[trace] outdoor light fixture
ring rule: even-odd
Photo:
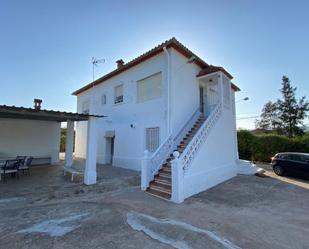
[[[239,100],[234,103],[236,103],[244,101],[248,101],[249,99],[249,97],[245,97],[245,98]]]

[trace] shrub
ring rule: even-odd
[[[309,133],[301,137],[289,138],[285,136],[281,135],[271,134],[261,134],[255,135],[251,132],[247,130],[238,130],[238,144],[239,156],[241,159],[252,160],[256,161],[269,162],[271,157],[280,152],[300,152],[309,153]]]

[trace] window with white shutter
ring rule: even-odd
[[[161,95],[162,75],[161,73],[157,73],[141,80],[137,81],[137,102],[142,102],[147,101],[153,99],[159,98]]]
[[[154,127],[150,128],[146,128],[146,149],[150,152],[155,152],[158,147],[159,147],[160,141],[160,128],[158,127]]]
[[[82,105],[82,113],[85,114],[89,114],[90,106],[89,100],[87,100],[83,102]]]
[[[114,102],[115,104],[119,103],[122,103],[123,101],[123,85],[120,85],[116,86],[114,90],[115,94]]]

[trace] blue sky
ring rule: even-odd
[[[264,103],[269,100],[274,100],[280,96],[279,90],[282,75],[287,75],[298,89],[298,96],[309,94],[309,86],[307,77],[309,56],[309,34],[308,30],[309,18],[309,1],[197,1],[193,0],[189,1],[86,1],[70,0],[55,1],[27,1],[1,0],[0,5],[0,28],[1,32],[0,47],[0,104],[23,106],[32,106],[33,98],[43,98],[43,108],[71,111],[76,111],[76,99],[70,93],[92,80],[91,57],[103,58],[107,61],[96,69],[96,78],[114,69],[116,60],[120,58],[128,61],[173,36],[210,64],[223,66],[235,77],[234,81],[242,90],[237,96],[237,100],[247,96],[251,100],[237,103],[237,118],[245,118],[258,115]],[[239,119],[238,127],[254,128],[254,119]]]

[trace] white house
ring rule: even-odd
[[[223,68],[210,65],[197,56],[174,38],[172,38],[128,63],[118,60],[116,69],[73,93],[77,98],[77,112],[108,116],[97,121],[97,162],[135,170],[142,171],[142,189],[157,196],[177,202],[181,202],[188,197],[233,177],[239,172],[239,164],[236,131],[235,108],[235,92],[239,91],[238,87],[231,82],[233,77]],[[77,123],[76,128],[75,157],[86,157],[87,123]]]

